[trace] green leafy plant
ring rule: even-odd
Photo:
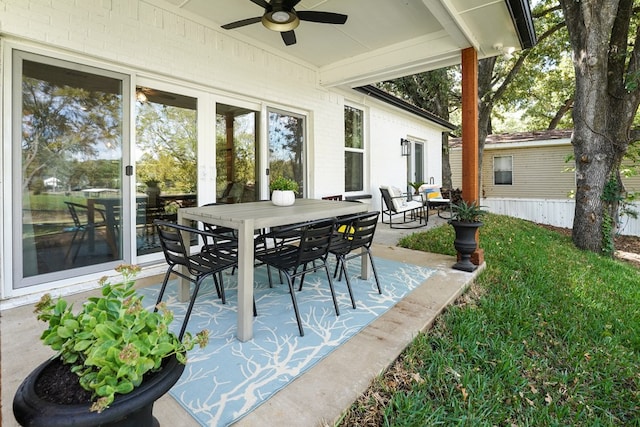
[[[270,181],[270,188],[273,192],[275,190],[288,191],[292,191],[297,194],[299,187],[297,182],[291,179],[286,178],[282,176],[280,176]]]
[[[80,313],[74,314],[71,305],[63,299],[53,300],[49,294],[44,295],[34,309],[38,319],[48,323],[48,328],[41,334],[41,340],[57,352],[63,362],[70,365],[70,369],[79,376],[79,383],[85,389],[92,392],[94,400],[91,410],[101,412],[113,402],[116,393],[127,394],[142,383],[143,377],[147,372],[159,371],[164,358],[173,355],[182,363],[186,363],[186,352],[198,344],[203,348],[208,342],[208,331],[204,330],[193,336],[187,332],[181,341],[168,328],[174,317],[163,302],[156,313],[142,307],[142,297],[134,291],[134,278],[141,268],[130,265],[122,265],[115,268],[123,277],[123,282],[111,285],[104,276],[100,281],[103,296],[89,298],[83,305]]]
[[[418,181],[416,182],[408,182],[408,183],[414,190],[415,194],[418,194],[419,192],[420,187],[426,183],[422,181]]]
[[[469,223],[480,222],[483,216],[488,213],[487,211],[482,209],[483,206],[478,205],[476,202],[469,202],[462,200],[458,203],[452,204],[452,216],[451,220],[456,221]]]

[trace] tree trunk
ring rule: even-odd
[[[618,202],[622,187],[614,184],[619,184],[619,166],[631,140],[631,127],[640,99],[638,93],[638,52],[638,33],[632,34],[637,40],[631,44],[632,51],[628,53],[633,0],[609,0],[605,2],[590,0],[560,0],[573,50],[573,60],[576,77],[576,88],[573,113],[574,133],[572,141],[576,162],[576,203],[572,237],[575,245],[580,248],[600,253],[613,238],[616,228]],[[613,187],[607,184],[614,181]]]
[[[444,132],[442,134],[442,188],[453,190],[453,187],[451,174],[450,157],[449,142],[448,133]]]

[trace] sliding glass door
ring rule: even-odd
[[[259,200],[258,165],[256,160],[258,112],[245,108],[219,103],[216,106],[216,201],[224,203],[239,203]]]
[[[124,257],[122,208],[128,194],[124,182],[123,153],[128,143],[126,119],[129,109],[128,94],[129,76],[100,69],[16,50],[13,54],[12,92],[13,102],[12,143],[13,149],[13,261],[14,289],[77,275],[104,270],[121,262]]]
[[[136,88],[136,144],[135,148],[136,170],[136,218],[135,243],[138,256],[162,251],[153,223],[154,219],[176,221],[178,208],[195,206],[197,202],[197,98],[154,88],[141,86]]]
[[[275,110],[268,110],[268,145],[269,177],[272,179],[282,176],[295,180],[298,184],[300,189],[296,196],[300,198],[306,194],[305,177],[305,121],[303,116],[287,112]]]

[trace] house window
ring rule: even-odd
[[[494,159],[494,185],[512,185],[513,183],[512,179],[513,171],[513,156],[495,156]]]
[[[345,133],[345,192],[362,191],[364,188],[364,140],[363,111],[350,106],[345,106],[344,111]]]

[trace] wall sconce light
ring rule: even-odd
[[[504,46],[500,43],[493,44],[493,48],[498,51],[507,59],[511,59],[516,49],[512,46]]]
[[[411,152],[411,148],[410,141],[406,139],[402,138],[401,139],[400,141],[401,145],[401,155],[404,156],[410,156]]]

